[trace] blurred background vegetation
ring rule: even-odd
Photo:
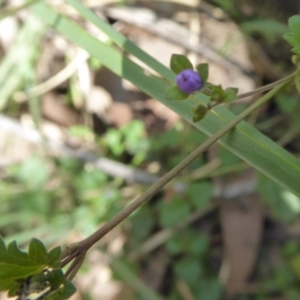
[[[36,19],[29,8],[18,9],[35,1],[0,0],[0,158],[0,233],[7,242],[16,239],[24,248],[33,236],[40,239],[50,247],[76,242],[91,234],[199,145],[206,137],[167,108],[103,67],[100,62]],[[90,253],[75,281],[78,291],[71,299],[166,299],[171,300],[216,299],[300,299],[300,200],[255,171],[228,151],[216,145],[195,161],[159,194],[101,240]],[[300,4],[296,1],[236,1],[232,0],[198,1],[187,0],[167,1],[130,1],[82,1],[113,26],[167,66],[172,53],[186,53],[195,62],[210,62],[210,82],[226,86],[237,86],[242,93],[279,79],[293,70],[289,47],[281,37],[287,30],[288,17],[300,12]],[[289,86],[270,103],[251,116],[247,121],[298,157],[300,148],[299,96]],[[102,40],[104,36],[62,1],[48,1],[60,12],[72,18]],[[247,99],[229,107],[235,112],[243,110],[253,99]]]

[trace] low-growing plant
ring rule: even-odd
[[[15,240],[7,244],[0,238],[0,290],[6,290],[10,296],[16,296],[20,299],[24,299],[34,292],[39,294],[38,299],[68,299],[76,290],[72,282],[90,249],[109,232],[167,185],[173,178],[200,156],[214,143],[218,142],[239,158],[255,168],[267,178],[295,197],[300,197],[300,164],[298,159],[243,120],[253,112],[276,96],[278,101],[281,90],[288,85],[294,85],[300,93],[300,15],[290,18],[289,25],[290,31],[283,36],[292,47],[295,72],[273,83],[240,95],[236,87],[225,88],[207,82],[209,67],[206,63],[194,66],[185,55],[173,54],[170,61],[170,69],[164,66],[144,52],[77,0],[67,0],[68,4],[76,10],[86,19],[106,34],[111,43],[103,43],[84,29],[43,1],[35,1],[31,8],[32,18],[37,18],[45,25],[52,27],[65,37],[85,50],[113,72],[131,82],[143,91],[172,109],[206,135],[209,137],[141,195],[113,216],[101,227],[81,241],[48,251],[40,240],[32,239],[27,252],[20,251]],[[217,299],[220,289],[219,283],[212,278],[200,283],[194,280],[200,276],[208,242],[204,236],[195,239],[195,233],[191,231],[185,235],[173,236],[167,243],[167,248],[174,256],[178,250],[196,254],[179,260],[175,266],[176,275],[190,284],[197,295],[204,295],[208,299]],[[167,228],[174,225],[177,221],[186,218],[192,209],[198,209],[207,205],[212,193],[212,188],[209,182],[204,182],[200,185],[190,185],[187,202],[175,197],[171,203],[160,203],[158,218],[161,226]],[[117,156],[127,151],[132,155],[134,164],[138,165],[145,160],[144,149],[149,146],[140,141],[143,129],[140,123],[134,122],[122,131],[109,130],[104,142],[113,155]],[[98,195],[86,196],[85,190],[96,188],[107,182],[107,176],[94,170],[87,172],[81,170],[74,178],[74,188],[78,187],[78,200],[95,207],[95,226],[100,215],[109,215],[110,204],[120,198],[119,194],[113,195],[109,201],[101,202],[101,197],[105,198],[107,194],[100,190]],[[37,170],[37,180],[33,189],[37,195],[48,174],[47,169],[35,158],[26,163],[18,173],[19,180],[26,184],[26,179],[32,170]],[[238,115],[233,114],[224,104],[247,97],[256,95],[269,91]],[[130,54],[148,66],[154,72],[145,72],[143,68],[132,60],[126,54]],[[71,168],[79,168],[65,161],[61,163]],[[194,197],[195,193],[202,194],[202,197]],[[135,135],[128,135],[128,131],[134,131]],[[36,206],[42,211],[48,208]],[[114,143],[118,143],[118,148],[114,147]],[[201,243],[199,247],[193,243]],[[36,194],[30,194],[35,199]],[[284,102],[281,108],[285,109]],[[185,240],[179,243],[180,238]]]

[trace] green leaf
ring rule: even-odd
[[[300,15],[296,15],[289,18],[289,19],[288,25],[289,23],[290,32],[286,33],[283,37],[293,48],[292,47],[292,52],[297,53],[295,54],[300,54]]]
[[[58,267],[60,263],[61,252],[61,248],[62,247],[58,246],[54,248],[48,253],[48,259],[47,264],[48,262],[49,267],[56,268]]]
[[[62,300],[63,299],[67,299],[76,292],[77,289],[76,288],[72,282],[66,279],[65,279],[63,283],[64,287],[61,293]]]
[[[10,286],[10,287],[8,291],[8,296],[11,297],[17,296],[18,292],[20,289],[20,282],[16,281]]]
[[[3,246],[3,241],[1,237],[0,238],[0,291],[4,290],[8,290],[15,284],[15,280],[28,277],[28,276],[36,274],[42,271],[48,265],[41,262],[41,258],[36,256],[35,255],[31,256],[24,252],[20,251],[15,241],[11,242],[7,247]]]
[[[208,251],[209,247],[209,240],[206,235],[200,234],[198,233],[200,232],[192,232],[192,233],[187,243],[187,253],[190,255],[195,255],[195,257],[200,258],[202,257],[203,258]]]
[[[170,203],[163,203],[161,208],[159,212],[160,214],[160,222],[164,227],[168,227],[173,226],[184,220],[188,216],[190,211],[190,207],[188,203],[187,203],[182,199],[176,197],[175,196]]]
[[[121,53],[112,47],[103,43],[79,26],[67,18],[60,15],[55,12],[43,2],[38,3],[31,8],[33,12],[46,23],[56,28],[56,30],[80,47],[86,50],[90,55],[95,57],[100,60],[108,69],[131,82],[143,91],[152,97],[158,100],[181,116],[187,121],[191,123],[205,134],[209,136],[213,135],[236,117],[232,112],[225,108],[220,106],[213,107],[212,113],[207,114],[202,122],[193,123],[191,110],[194,105],[195,100],[203,104],[207,104],[209,98],[202,93],[193,94],[193,99],[188,98],[187,101],[166,101],[165,96],[166,91],[170,84],[174,82],[175,77],[172,71],[147,54],[102,20],[94,13],[85,7],[80,0],[68,0],[67,2],[80,12],[82,16],[90,21],[109,36],[117,45],[143,62],[150,68],[160,75],[161,77],[145,74],[144,69],[126,57],[126,55]],[[300,178],[300,164],[298,159],[257,130],[245,122],[240,122],[233,131],[229,132],[218,141],[222,145],[234,154],[282,186],[299,196],[300,196],[300,188],[298,178]]]
[[[214,102],[220,103],[224,101],[225,93],[223,89],[220,85],[216,86],[213,86],[212,89],[210,99],[212,101],[216,101]]]
[[[25,182],[35,188],[42,186],[48,179],[49,175],[49,172],[45,163],[42,159],[36,156],[33,156],[28,159],[25,162],[19,169],[17,174],[18,178],[24,182]],[[34,173],[34,178],[33,176]]]
[[[290,16],[288,23],[290,30],[294,33],[297,38],[299,38],[300,36],[300,15],[296,15],[291,17]]]
[[[294,195],[287,191],[283,189],[278,185],[272,181],[268,178],[260,174],[258,177],[258,189],[261,194],[263,201],[270,206],[272,210],[276,217],[287,222],[293,222],[300,213],[300,199]]]
[[[170,63],[170,67],[172,71],[176,74],[178,74],[182,71],[186,69],[193,69],[193,66],[189,59],[186,56],[178,54],[172,54]]]
[[[213,188],[211,183],[207,181],[200,181],[202,182],[194,183],[190,184],[187,190],[187,193],[190,200],[194,206],[198,209],[200,209],[206,207],[210,202],[212,198]]]
[[[299,106],[298,99],[297,101],[296,97],[291,95],[285,94],[281,93],[283,94],[280,94],[276,95],[275,99],[276,103],[281,111],[284,113],[291,114],[296,111],[296,110]]]
[[[225,91],[224,102],[230,102],[237,99],[238,88],[227,88]]]
[[[182,245],[181,241],[178,237],[178,235],[174,235],[176,236],[173,236],[169,239],[167,240],[166,245],[167,250],[173,255],[178,255],[182,250]]]
[[[55,269],[48,273],[47,277],[50,284],[53,289],[58,289],[60,287],[64,280],[64,275],[61,269]]]
[[[208,110],[206,106],[202,104],[200,104],[194,108],[193,109],[193,122],[197,122],[203,119],[205,116]]]
[[[201,280],[201,281],[197,283],[195,291],[195,299],[201,299],[218,300],[222,298],[222,294],[224,293],[222,284],[217,279],[213,279],[209,280],[205,279],[207,280]]]
[[[42,242],[36,239],[32,239],[29,245],[28,253],[19,250],[16,241],[12,242],[6,247],[2,238],[0,236],[0,290],[9,290],[9,295],[12,296],[19,295],[22,290],[28,292],[28,294],[34,293],[36,291],[42,291],[50,284],[52,288],[59,288],[65,279],[61,269],[44,272],[49,267],[59,267],[60,255],[61,253],[60,246],[53,249],[48,253]]]
[[[183,100],[187,98],[188,98],[189,94],[187,94],[181,91],[176,84],[169,86],[166,91],[165,95],[165,99],[168,100]]]
[[[56,290],[52,292],[44,298],[42,299],[47,300],[62,300],[67,299],[71,296],[76,292],[76,288],[73,283],[67,280],[64,280],[63,285],[63,286]]]
[[[275,43],[280,38],[288,31],[288,27],[287,25],[273,19],[269,19],[265,18],[261,19],[256,19],[255,17],[255,19],[248,21],[240,23],[239,25],[243,31],[244,32],[250,35],[257,33],[257,32],[261,34],[264,39],[266,39],[267,43],[270,44]]]
[[[45,247],[42,242],[37,239],[32,239],[29,245],[29,248],[28,253],[30,257],[41,264],[47,264],[47,251]]]
[[[209,249],[209,241],[206,235],[201,234],[197,231],[191,229],[187,229],[183,231],[178,233],[167,240],[166,246],[169,252],[174,255],[177,255],[181,253],[186,253],[190,257],[194,256],[198,259],[206,259],[206,255]]]
[[[198,282],[199,282],[201,274],[203,273],[203,268],[200,263],[198,259],[189,257],[179,260],[175,265],[175,272],[178,277],[182,279],[187,283],[192,285]]]
[[[201,63],[203,64],[198,64],[196,67],[197,70],[204,84],[206,82],[208,77],[209,71],[209,67],[207,63]]]

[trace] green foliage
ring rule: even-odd
[[[300,199],[293,194],[288,191],[283,189],[263,175],[259,174],[258,179],[258,189],[263,199],[272,209],[277,218],[281,219],[287,222],[293,221],[299,215],[300,211]]]
[[[188,203],[183,198],[175,196],[169,203],[166,203],[164,201],[160,208],[159,213],[160,224],[164,227],[168,227],[173,226],[184,220],[189,215],[190,211],[190,207]]]
[[[172,84],[174,85],[169,86],[166,91],[165,95],[165,99],[168,100],[186,100],[184,99],[188,98],[189,94],[187,94],[180,90],[176,84]]]
[[[273,19],[268,19],[264,18],[262,19],[256,19],[248,21],[242,22],[240,25],[241,29],[246,33],[250,35],[255,33],[259,33],[263,38],[267,40],[269,44],[273,44],[274,43],[280,38],[288,31],[288,27],[284,24]]]
[[[209,74],[209,67],[207,63],[201,63],[203,64],[198,64],[196,67],[196,69],[198,72],[204,84],[206,82]]]
[[[237,99],[237,97],[238,89],[236,88],[227,88],[225,91],[224,102],[230,102]]]
[[[49,176],[49,171],[46,164],[45,163],[42,159],[36,156],[33,156],[27,160],[24,164],[22,164],[15,174],[18,179],[29,185],[33,188],[38,188],[42,186],[48,180]],[[33,182],[32,178],[32,174],[34,174],[35,179]]]
[[[300,55],[300,15],[297,15],[290,18],[289,19],[289,26],[290,32],[287,33],[283,36],[286,41],[293,47],[292,50],[293,53]]]
[[[208,109],[207,108],[205,105],[201,104],[197,105],[197,106],[193,108],[193,122],[197,122],[201,120],[205,117],[206,114]]]
[[[180,278],[190,285],[195,285],[200,280],[200,276],[203,274],[204,270],[202,265],[198,259],[193,257],[186,257],[186,258],[179,260],[176,264],[174,269],[176,274],[178,278]]]
[[[240,159],[232,153],[225,148],[223,146],[221,149],[220,147],[219,157],[221,160],[221,166],[224,167],[228,167],[240,162]]]
[[[284,295],[284,299],[295,299],[299,298],[299,290],[297,286],[297,282],[295,277],[289,266],[287,264],[281,263],[276,270],[276,271],[271,274],[270,275],[263,283],[262,281],[262,289],[265,293],[269,293],[281,291]],[[292,296],[293,294],[293,297],[289,297]]]
[[[213,188],[212,184],[210,182],[206,181],[201,181],[199,182],[190,184],[187,190],[187,193],[189,197],[191,203],[198,209],[205,208],[210,202],[212,198]]]
[[[165,96],[166,89],[170,86],[170,82],[174,83],[174,73],[169,69],[165,67],[156,60],[152,58],[123,36],[85,7],[80,1],[74,0],[67,1],[75,8],[87,19],[97,26],[111,38],[114,42],[128,53],[133,55],[138,59],[146,63],[149,68],[157,72],[160,76],[145,74],[144,69],[129,59],[127,55],[106,44],[101,42],[81,27],[67,18],[60,15],[44,3],[40,2],[33,6],[33,12],[46,23],[50,25],[55,26],[56,30],[97,58],[108,68],[118,75],[123,77],[131,82],[146,93],[165,104],[179,114],[188,121],[192,123],[191,105],[191,101],[166,101]],[[233,138],[222,138],[218,141],[235,154],[282,186],[288,189],[297,195],[300,195],[298,179],[300,175],[299,161],[295,157],[267,138],[252,126],[244,122],[242,122],[235,126],[234,134]],[[225,108],[219,106],[214,108],[214,114],[207,114],[204,122],[193,123],[196,127],[210,136],[214,134],[235,118],[236,116]],[[196,93],[193,98],[203,104],[207,104],[208,98],[202,93]],[[58,17],[61,22],[56,22]]]
[[[127,124],[118,130],[113,128],[109,129],[105,135],[104,140],[104,144],[115,156],[119,157],[126,152],[133,156],[132,161],[133,165],[139,165],[145,160],[147,152],[149,148],[149,143],[145,136],[145,127],[144,123],[138,120],[134,120]]]
[[[184,70],[187,69],[193,69],[193,66],[189,59],[186,56],[178,54],[172,54],[170,62],[170,67],[172,71],[176,74],[178,74]]]
[[[203,299],[216,300],[221,299],[223,292],[223,287],[219,281],[215,279],[201,280],[199,281],[195,289],[195,298],[198,299]]]
[[[189,256],[194,256],[199,259],[201,258],[204,262],[209,249],[209,242],[208,238],[204,235],[198,232],[191,229],[186,229],[185,231],[179,232],[168,240],[165,246],[172,255],[177,255],[181,253],[184,253]]]
[[[140,210],[133,214],[131,218],[131,223],[132,227],[130,232],[131,238],[129,242],[129,243],[133,245],[133,247],[137,246],[150,235],[151,231],[155,225],[155,221],[153,217],[153,212],[151,208],[147,205],[143,205]]]
[[[41,216],[50,223],[54,230],[60,228],[55,221],[57,216],[65,220],[70,217],[77,228],[82,227],[86,234],[92,233],[100,222],[109,218],[113,209],[117,210],[121,198],[120,183],[89,165],[84,166],[72,160],[58,160],[55,170],[48,160],[35,157],[30,159],[13,174],[22,188],[30,189],[15,197],[16,201],[6,210],[10,212],[20,209],[24,213],[23,208],[36,213],[36,219],[30,224],[26,220],[27,229],[41,224]],[[219,103],[234,101],[237,96],[237,89],[233,88],[224,89],[220,86],[206,85],[209,90],[210,100],[200,92],[183,103],[179,101],[169,104],[163,100],[183,100],[189,97],[183,93],[176,86],[171,84],[175,80],[172,72],[144,53],[128,40],[81,6],[80,1],[70,1],[73,6],[81,9],[81,14],[94,23],[127,53],[123,54],[110,45],[104,45],[74,23],[54,12],[42,2],[34,8],[35,13],[44,21],[54,26],[60,32],[88,51],[97,62],[95,67],[106,66],[119,75],[132,82],[151,96],[168,105],[187,120],[197,122],[206,116],[208,101]],[[65,279],[62,271],[59,267],[60,247],[54,248],[49,253],[41,242],[35,239],[30,242],[28,253],[20,251],[14,241],[6,247],[2,240],[0,246],[0,275],[7,274],[8,267],[1,268],[1,259],[9,261],[12,265],[10,281],[3,283],[12,295],[26,296],[34,292],[43,292],[46,299],[65,299],[74,293],[75,289],[72,283]],[[297,180],[299,171],[297,161],[246,123],[240,123],[234,131],[219,141],[235,154],[229,152],[223,157],[221,152],[222,166],[229,165],[239,157],[253,165],[281,184],[297,194]],[[222,291],[221,283],[206,276],[205,258],[209,250],[209,242],[206,236],[198,232],[188,229],[166,241],[166,247],[173,256],[180,255],[183,257],[173,264],[176,275],[189,284],[197,299],[219,299]],[[206,180],[190,184],[185,195],[181,195],[159,205],[158,217],[161,227],[174,227],[181,221],[186,220],[194,208],[199,209],[207,207],[212,197],[212,184]],[[145,131],[142,122],[132,122],[120,130],[110,129],[101,142],[102,149],[117,158],[129,154],[132,158],[131,164],[138,165],[145,161],[147,152],[150,146],[145,138]],[[262,179],[261,188],[262,193],[279,216],[284,210],[283,220],[292,220],[300,211],[299,199],[291,193],[280,188],[271,181]],[[165,162],[178,161],[194,148],[194,145],[202,143],[204,134],[199,138],[189,137],[189,145],[183,145],[185,132],[173,130],[156,141],[152,148],[164,149],[168,157]],[[132,217],[133,228],[132,233],[138,241],[145,240],[157,225],[149,207]],[[216,107],[203,123],[194,125],[210,136],[236,116],[222,107]],[[173,55],[171,59],[171,70],[177,74],[185,69],[193,69],[191,62],[184,55]],[[290,21],[291,33],[287,35],[295,53],[299,54],[299,30],[298,21]],[[158,73],[160,77],[145,75],[145,72],[129,59],[127,54],[132,54]],[[71,134],[89,140],[96,138],[94,134],[85,127],[78,127],[71,128]],[[195,67],[205,82],[208,76],[208,64],[201,64]],[[287,288],[293,278],[283,275],[275,287]],[[293,104],[280,101],[280,109],[292,113],[294,109]],[[49,191],[47,183],[56,178],[59,188]],[[299,270],[299,258],[295,255],[290,264]],[[167,152],[174,149],[179,151],[181,156]],[[196,100],[198,105],[191,115],[191,109]],[[24,79],[21,75],[13,84],[18,84]],[[24,61],[34,62],[34,54]],[[298,91],[300,85],[298,76],[295,81]],[[9,96],[2,98],[1,102],[6,103]],[[40,34],[34,42],[39,43]],[[229,1],[223,1],[224,5],[229,5]],[[197,160],[195,164],[201,164],[202,160]],[[129,277],[125,271],[125,279]],[[18,270],[17,275],[12,274]]]
[[[89,141],[89,140],[93,140],[95,135],[94,136],[94,132],[88,127],[79,125],[77,125],[69,128],[69,132],[72,136],[82,138]]]
[[[55,299],[66,299],[73,294],[76,290],[72,283],[65,279],[62,272],[59,268],[60,264],[61,248],[57,247],[48,252],[42,242],[36,239],[32,239],[29,245],[28,253],[21,251],[18,247],[16,241],[11,242],[6,246],[2,238],[0,236],[0,291],[9,290],[9,296],[28,296],[34,292],[40,292],[46,290],[51,293],[44,299],[53,299],[55,298],[47,298],[54,293],[58,296]]]
[[[298,108],[299,108],[299,104],[296,98],[295,97],[284,94],[278,94],[275,99],[276,103],[281,111],[284,113],[291,114]]]
[[[224,90],[220,85],[216,86],[212,85],[210,85],[211,92],[210,97],[212,98],[210,98],[212,102],[220,103],[225,102],[230,102],[234,100],[236,100],[237,96],[238,90],[237,88],[228,88]]]

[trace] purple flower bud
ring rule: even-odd
[[[190,69],[185,69],[176,76],[176,83],[179,89],[185,93],[189,94],[201,89],[203,87],[203,83],[201,78],[199,74],[195,71]]]

